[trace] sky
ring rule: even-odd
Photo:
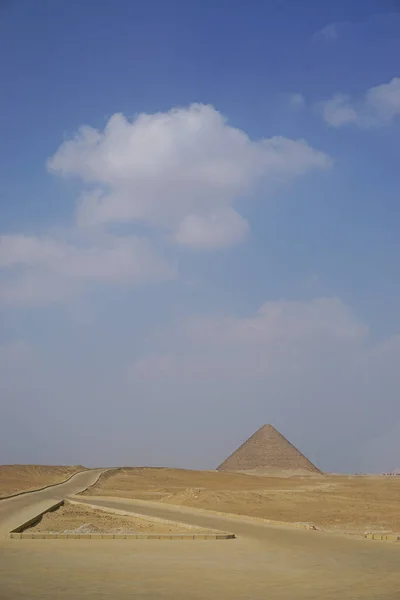
[[[83,464],[87,466],[141,465],[212,469],[264,423],[271,423],[323,470],[337,472],[386,472],[400,468],[400,201],[400,4],[394,0],[339,0],[332,2],[285,0],[146,1],[0,0],[0,334],[0,463]]]

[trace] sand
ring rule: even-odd
[[[356,537],[298,529],[291,527],[269,527],[235,518],[234,525],[237,536],[235,540],[210,541],[126,540],[0,540],[0,600],[40,600],[44,598],[110,600],[155,599],[260,600],[339,600],[398,600],[400,587],[399,558],[400,546],[396,543],[377,542]],[[200,516],[191,510],[158,503],[166,517],[190,518],[192,523],[227,531],[232,525],[232,520],[216,516]],[[128,506],[135,501],[114,499],[116,506]]]
[[[243,474],[156,468],[124,468],[105,473],[100,477],[99,482],[84,493],[87,497],[91,495],[154,500],[164,503],[288,522],[302,522],[313,523],[317,528],[329,531],[342,531],[350,533],[362,533],[369,531],[400,532],[400,477],[380,476],[351,476],[339,475],[279,477],[263,477]]]
[[[0,465],[0,498],[14,494],[23,491],[28,491],[64,481],[71,475],[76,472],[84,470],[84,466],[53,466],[31,465]]]
[[[75,504],[66,501],[65,504],[55,511],[47,513],[43,516],[40,522],[29,528],[29,532],[48,532],[71,533],[147,533],[162,534],[173,533],[204,533],[207,531],[199,527],[191,527],[178,524],[169,524],[149,519],[132,516],[126,516]]]
[[[143,512],[150,521],[153,517],[183,519],[190,524],[229,531],[234,523],[236,540],[183,542],[130,540],[24,540],[0,539],[0,600],[41,600],[45,598],[99,600],[142,598],[182,599],[237,600],[285,600],[292,598],[299,600],[384,600],[398,600],[400,587],[399,560],[400,544],[377,542],[349,535],[340,535],[287,527],[266,527],[257,522],[223,517],[174,506],[167,497],[191,489],[194,503],[199,501],[199,488],[217,495],[223,491],[238,497],[247,491],[257,493],[266,487],[269,493],[314,493],[335,482],[338,491],[347,478],[298,479],[296,488],[296,479],[265,478],[207,472],[172,470],[135,469],[127,472],[120,470],[103,477],[99,489],[108,482],[107,496],[117,483],[117,493],[134,496],[133,482],[137,493],[154,499],[161,494],[167,500],[153,504]],[[395,477],[348,480],[352,487],[341,491],[344,498],[357,496],[359,485],[364,485],[368,500],[371,490],[382,503],[379,515],[391,504],[390,493],[398,500],[398,484]],[[137,501],[113,498],[114,508],[137,511]],[[0,503],[0,510],[7,504],[24,507],[32,498],[28,495]],[[61,485],[67,496],[78,492],[78,482]],[[51,490],[39,493],[45,499],[51,496]],[[112,508],[110,501],[103,497],[99,500]],[[88,503],[97,501],[93,496],[86,495]],[[82,485],[87,474],[77,475]]]

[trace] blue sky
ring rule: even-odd
[[[1,4],[0,19],[1,78],[4,83],[0,100],[0,373],[5,384],[0,449],[5,462],[82,462],[86,464],[165,464],[201,468],[212,467],[262,423],[271,421],[323,468],[337,470],[389,470],[398,467],[400,409],[397,405],[398,376],[396,365],[400,359],[399,192],[400,75],[398,69],[400,18],[395,2],[240,1],[188,2],[33,2],[18,0]],[[16,431],[25,431],[26,445],[15,446]],[[99,442],[108,431],[109,447]],[[152,432],[157,432],[158,445],[151,444]]]

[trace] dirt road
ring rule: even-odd
[[[306,477],[257,476],[230,472],[194,471],[179,469],[143,468],[122,468],[108,471],[100,477],[99,482],[87,490],[85,496],[102,496],[143,500],[156,500],[166,504],[198,508],[288,522],[312,522],[320,529],[353,533],[362,533],[366,531],[382,531],[400,533],[400,477],[325,475]]]
[[[0,500],[0,538],[6,536],[15,527],[44,510],[58,500],[64,499],[68,495],[79,493],[95,482],[104,469],[97,469],[79,473],[75,475],[67,482],[55,485],[49,488],[42,490],[7,499]]]
[[[33,491],[48,485],[53,485],[65,482],[73,474],[86,470],[82,465],[64,466],[31,464],[29,465],[13,464],[15,465],[0,465],[0,499],[6,498],[15,494],[22,492]]]
[[[123,499],[87,497],[89,503],[183,522],[200,526],[235,531],[237,540],[205,541],[95,540],[5,540],[0,543],[0,600],[40,600],[44,598],[87,600],[169,599],[248,600],[322,600],[398,600],[400,588],[400,544],[379,542],[330,533],[302,530],[289,527],[270,527],[241,518],[230,518],[202,513],[195,509]],[[72,493],[89,481],[79,476],[67,492]],[[55,498],[65,495],[68,489],[59,487],[51,492]]]
[[[246,580],[248,587],[247,598],[333,598],[350,599],[372,598],[390,600],[399,599],[400,587],[400,575],[398,567],[400,556],[400,545],[379,542],[348,536],[297,529],[290,527],[271,527],[238,518],[233,519],[220,516],[208,515],[195,510],[122,499],[90,497],[87,502],[105,507],[136,511],[149,516],[178,520],[189,524],[235,532],[238,539],[215,546],[204,547],[203,561],[215,554],[223,560],[215,569],[220,571],[217,578],[221,587],[209,590],[203,585],[201,594],[198,589],[193,596],[186,589],[186,597],[229,598],[247,597],[244,590]],[[199,560],[200,548],[193,553],[185,547],[180,554],[182,564],[188,564],[189,577],[193,576],[194,563],[190,563],[189,555],[194,560]],[[163,561],[158,546],[155,550],[160,560],[159,564],[154,564],[154,572],[157,579],[160,568],[163,572],[170,559],[169,554]],[[171,574],[171,592],[165,597],[180,598],[181,578],[174,581]],[[151,561],[152,548],[143,545],[144,550]],[[171,546],[171,550],[179,553],[180,549]],[[237,586],[232,585],[233,580],[237,582]],[[149,598],[158,596],[143,595]]]

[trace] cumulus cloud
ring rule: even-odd
[[[351,106],[349,97],[342,94],[335,94],[333,98],[326,102],[323,107],[323,116],[326,122],[335,127],[339,127],[345,124],[357,121],[358,117],[357,111]]]
[[[201,402],[222,427],[223,415],[229,415],[229,431],[233,428],[231,448],[265,421],[279,426],[290,437],[303,432],[303,448],[322,468],[337,470],[386,471],[397,467],[400,444],[392,429],[400,426],[400,408],[396,397],[400,381],[397,365],[400,359],[400,345],[396,337],[380,342],[373,341],[368,328],[347,305],[337,298],[317,298],[310,301],[266,302],[255,314],[247,316],[224,316],[192,318],[177,324],[157,339],[158,351],[135,360],[129,369],[129,379],[134,387],[139,386],[143,397],[155,397],[158,389],[163,391],[164,398],[173,398],[173,403],[184,406],[188,403]],[[231,436],[224,428],[224,436]]]
[[[77,176],[90,186],[79,202],[77,217],[80,226],[105,225],[118,222],[141,222],[168,232],[178,244],[201,248],[222,247],[236,243],[243,238],[248,228],[245,221],[234,209],[235,201],[263,184],[292,176],[301,175],[312,169],[330,167],[330,160],[327,155],[310,147],[305,141],[276,137],[254,141],[244,132],[229,125],[224,117],[210,105],[195,104],[185,108],[174,109],[165,113],[141,114],[131,121],[120,114],[113,115],[102,132],[87,126],[81,128],[73,138],[63,143],[48,163],[49,170],[60,175]]]
[[[362,100],[358,102],[354,102],[350,97],[342,94],[336,94],[323,105],[323,117],[328,124],[334,127],[340,127],[347,124],[353,124],[362,128],[377,127],[389,124],[400,112],[400,78],[394,77],[390,82],[373,87],[368,90]]]
[[[293,176],[299,176],[310,170],[330,167],[331,161],[327,155],[310,147],[305,141],[277,137],[252,141],[246,133],[229,125],[221,114],[210,106],[195,104],[185,108],[173,109],[166,113],[142,114],[131,120],[120,114],[112,115],[102,132],[84,125],[72,139],[65,141],[48,161],[48,170],[61,175],[79,177],[84,187],[78,199],[74,225],[59,232],[41,236],[18,234],[0,235],[0,303],[28,305],[59,301],[83,289],[87,283],[134,284],[176,277],[176,268],[163,257],[173,251],[171,246],[207,250],[230,247],[244,239],[249,231],[248,221],[233,208],[235,202],[262,186]],[[141,235],[121,235],[120,230],[106,226],[131,223]]]
[[[214,212],[208,215],[198,215],[194,214],[186,216],[182,221],[177,229],[175,238],[178,244],[189,246],[196,248],[217,248],[228,247],[239,241],[247,235],[249,228],[247,221],[240,216],[236,211],[228,207]]]
[[[157,257],[147,240],[134,236],[117,237],[103,236],[91,242],[85,239],[80,243],[67,242],[56,238],[19,235],[2,235],[0,239],[0,302],[8,304],[21,304],[39,303],[58,300],[71,294],[78,287],[89,282],[121,284],[135,284],[174,277],[175,271],[161,258]]]

